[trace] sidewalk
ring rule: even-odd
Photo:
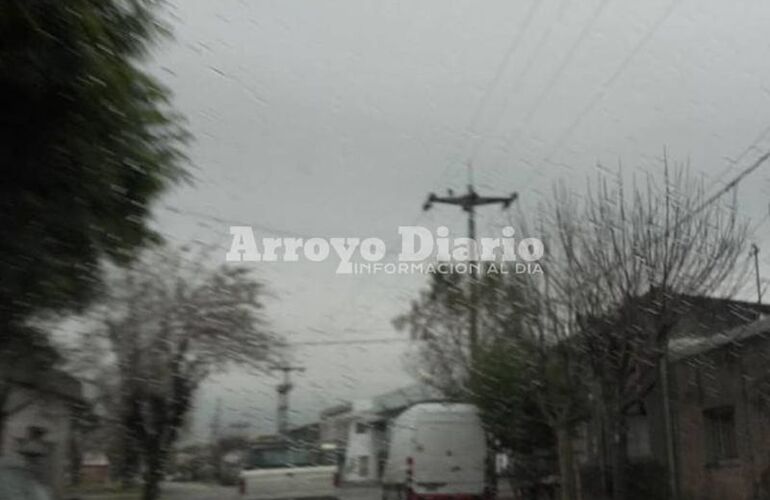
[[[227,500],[237,496],[235,487],[225,487],[213,484],[192,482],[165,482],[161,486],[160,500],[173,500],[206,499]],[[139,500],[141,496],[141,488],[136,488],[129,491],[118,491],[114,489],[105,488],[100,490],[70,490],[64,493],[63,499],[96,500]]]

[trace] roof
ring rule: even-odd
[[[317,433],[320,429],[320,423],[316,422],[308,423],[289,428],[286,432],[287,434],[292,435],[304,433]]]
[[[689,316],[690,321],[680,329],[676,328],[671,337],[682,337],[698,335],[708,337],[733,328],[742,327],[761,319],[763,315],[770,314],[770,305],[766,305],[731,299],[700,296],[678,295],[675,307],[683,316]]]
[[[110,462],[108,458],[105,453],[101,452],[86,452],[83,457],[81,462],[83,466],[109,466]]]
[[[82,385],[80,381],[63,371],[57,369],[35,370],[27,371],[19,367],[4,374],[4,377],[11,382],[23,387],[57,396],[75,403],[83,403],[84,401]]]
[[[770,306],[757,303],[718,297],[669,293],[667,301],[669,310],[678,317],[677,324],[670,334],[671,338],[700,336],[709,337],[723,331],[751,323],[761,318],[763,314],[770,314]],[[631,300],[642,312],[648,308],[644,305],[648,303],[654,312],[656,306],[662,298],[659,290],[653,289],[648,292]]]
[[[417,403],[429,401],[434,401],[446,399],[439,391],[429,386],[422,384],[415,384],[382,394],[373,398],[371,411],[379,413],[398,411]]]
[[[465,415],[467,414],[478,415],[479,411],[475,405],[464,403],[434,402],[424,403],[414,405],[407,410],[404,414],[408,413],[417,415],[424,414],[434,414],[438,413],[448,415]]]
[[[755,302],[726,298],[702,296],[679,294],[675,296],[683,303],[691,305],[696,305],[704,307],[711,307],[720,306],[725,307],[734,311],[746,310],[753,311],[759,311],[763,313],[770,314],[770,304],[759,304]]]
[[[752,338],[764,335],[770,335],[770,317],[765,317],[756,321],[705,337],[696,335],[690,336],[683,336],[669,340],[669,351],[671,360],[674,361],[682,360],[693,356],[714,350]]]
[[[352,411],[352,402],[344,402],[325,409],[320,412],[321,419],[332,417]]]

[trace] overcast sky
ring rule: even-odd
[[[154,52],[153,71],[173,90],[175,106],[186,116],[195,139],[189,152],[197,182],[165,196],[157,210],[157,224],[171,241],[203,240],[229,246],[229,224],[253,224],[259,238],[279,235],[376,237],[396,242],[398,225],[448,225],[459,237],[465,225],[461,211],[441,207],[422,215],[420,207],[428,191],[461,190],[467,181],[466,163],[472,159],[478,190],[498,195],[519,191],[521,211],[533,210],[552,182],[561,177],[579,189],[600,163],[628,173],[658,171],[664,147],[670,159],[689,162],[714,191],[770,146],[770,97],[770,4],[754,1],[656,0],[633,2],[618,0],[393,1],[175,0],[167,13],[176,37]],[[297,345],[294,361],[307,367],[292,394],[295,424],[314,420],[319,409],[345,399],[359,399],[411,382],[402,364],[409,343],[389,324],[424,282],[421,276],[339,276],[329,264],[285,263],[254,266],[273,292],[267,311],[273,327],[292,343],[391,338],[382,344]],[[203,437],[216,399],[222,397],[225,421],[250,420],[254,431],[271,432],[275,410],[274,378],[234,373],[207,384],[200,396],[195,429]],[[762,169],[740,186],[741,211],[759,225],[754,240],[766,243],[769,169]],[[479,218],[483,234],[494,235],[506,218],[492,207]],[[770,245],[761,255],[766,266]]]

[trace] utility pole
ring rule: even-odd
[[[750,253],[750,255],[754,257],[755,270],[757,293],[757,300],[759,305],[763,304],[762,303],[762,295],[760,275],[759,266],[758,256],[759,252],[759,247],[755,244],[752,243]]]
[[[431,192],[423,206],[423,210],[427,211],[436,203],[446,204],[458,206],[468,214],[468,237],[474,242],[476,241],[475,210],[477,206],[496,204],[501,205],[503,209],[507,209],[519,196],[516,192],[507,197],[491,197],[481,196],[474,191],[473,184],[469,182],[467,194],[455,196],[452,190],[448,190],[448,196],[441,197]],[[471,269],[472,277],[470,288],[469,323],[469,341],[471,361],[475,360],[478,340],[478,296],[477,283],[479,279],[479,270],[476,265],[478,247],[475,244],[472,253]]]
[[[216,445],[220,437],[221,433],[221,424],[222,402],[222,398],[217,398],[216,403],[215,411],[210,424],[210,438],[213,445]]]
[[[214,463],[215,473],[217,480],[221,480],[222,474],[221,445],[220,441],[221,435],[221,424],[222,402],[221,398],[217,398],[215,412],[212,418],[211,425],[211,450],[212,458]]]
[[[278,396],[277,413],[277,430],[279,435],[285,436],[288,430],[289,422],[289,393],[293,387],[291,380],[291,372],[305,372],[305,367],[285,365],[272,367],[272,371],[283,371],[283,380],[276,388]]]

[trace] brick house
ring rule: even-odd
[[[680,500],[741,500],[770,499],[770,410],[770,373],[770,319],[763,318],[770,313],[770,306],[731,300],[681,296],[678,306],[678,319],[669,343],[668,380],[669,394],[668,399],[670,431],[666,427],[666,402],[661,380],[653,380],[644,398],[632,406],[628,415],[628,454],[631,470],[631,497],[649,500],[670,498],[674,487]],[[594,471],[610,462],[606,444],[608,437],[597,419],[592,418],[579,427],[576,440],[578,459],[585,470]],[[595,496],[600,479],[589,473],[583,479],[587,494]]]
[[[110,480],[110,461],[106,454],[102,452],[86,452],[83,456],[80,466],[80,480],[83,484],[96,485],[102,485],[109,484]]]
[[[770,317],[706,338],[680,338],[672,342],[670,379],[672,420],[674,428],[675,473],[681,499],[689,500],[749,500],[770,498]],[[656,437],[660,438],[660,432],[655,432]]]

